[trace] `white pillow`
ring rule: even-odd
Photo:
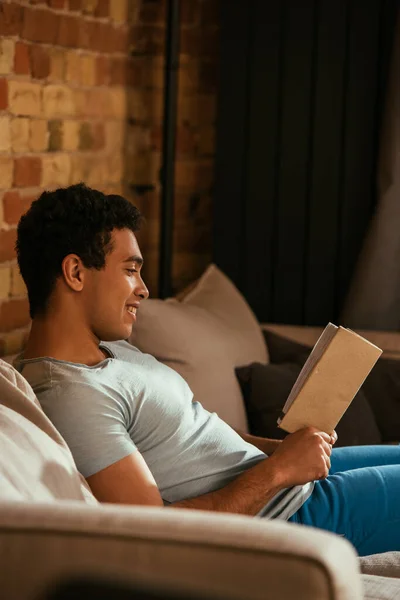
[[[235,368],[255,362],[268,363],[268,354],[260,326],[255,316],[244,298],[231,281],[214,265],[210,265],[194,287],[181,301],[174,299],[161,300],[151,299],[142,302],[138,314],[138,318],[129,341],[141,350],[152,355],[181,374],[192,390],[195,398],[208,410],[217,412],[219,416],[235,428],[244,431],[248,430],[244,405],[240,388],[235,373]]]
[[[85,481],[77,470],[72,456],[64,440],[43,412],[29,383],[10,365],[0,359],[0,500],[32,501],[37,502],[50,502],[58,500],[77,500],[92,504],[98,504]]]

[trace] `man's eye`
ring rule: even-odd
[[[127,272],[131,274],[134,273],[135,273],[139,272],[135,269],[127,269]]]

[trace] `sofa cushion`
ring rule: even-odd
[[[193,391],[195,400],[200,401],[206,409],[217,412],[219,416],[235,428],[247,430],[247,424],[241,391],[234,372],[235,367],[253,362],[268,363],[268,357],[266,347],[260,327],[253,313],[244,298],[234,285],[215,265],[211,265],[188,293],[184,295],[180,302],[176,299],[158,300],[150,299],[142,302],[138,314],[138,318],[133,330],[130,342],[144,352],[149,353],[181,374]]]
[[[363,589],[363,600],[398,600],[400,597],[400,580],[396,578],[387,577],[371,575],[362,575],[361,577]]]
[[[282,439],[287,434],[277,426],[277,420],[280,415],[287,398],[301,370],[301,365],[294,362],[286,362],[288,363],[263,365],[256,363],[235,370],[242,388],[248,420],[250,433],[263,437]],[[363,392],[360,390],[336,427],[338,439],[335,447],[381,443],[381,436],[372,411]]]
[[[93,504],[97,503],[83,478],[78,472],[71,454],[64,440],[45,415],[40,406],[30,385],[12,366],[0,359],[0,500],[11,500],[46,502],[60,500],[78,500]]]
[[[369,421],[371,421],[371,410],[380,435],[382,443],[398,442],[400,429],[400,361],[393,358],[380,358],[377,362],[361,387],[362,392],[368,404],[368,409],[364,409],[365,415],[369,414]],[[270,362],[279,364],[291,362],[302,366],[310,353],[312,347],[280,335],[270,330],[264,330],[263,332],[270,356]],[[368,334],[368,340],[373,336]],[[377,334],[378,332],[370,332]]]
[[[400,578],[400,552],[396,551],[386,552],[367,556],[359,558],[361,571],[364,574],[389,577],[394,578]]]
[[[270,365],[253,364],[236,370],[242,389],[251,433],[259,436],[282,438],[286,435],[276,424],[284,404],[301,370],[311,351],[311,347],[292,340],[266,329],[264,335],[267,344],[270,360]],[[382,439],[375,417],[363,390],[360,390],[343,416],[337,427],[338,439],[336,447],[363,444],[376,444],[381,443]]]
[[[380,358],[362,386],[374,414],[377,423],[382,435],[383,443],[400,441],[400,360]]]

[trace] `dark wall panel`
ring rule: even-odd
[[[375,179],[378,134],[396,9],[396,0],[279,0],[272,2],[261,0],[221,0],[221,50],[217,142],[216,183],[214,197],[214,259],[244,293],[260,320],[302,324],[324,324],[329,320],[337,320],[376,200]]]
[[[229,2],[223,1],[220,5],[220,22],[224,24],[224,34],[220,55],[220,63],[224,67],[220,70],[219,87],[219,106],[217,144],[220,150],[216,157],[216,173],[215,190],[224,190],[223,196],[219,193],[220,201],[214,203],[213,234],[219,265],[242,289],[244,281],[240,265],[243,248],[241,243],[244,234],[243,221],[245,198],[244,188],[246,179],[246,160],[248,152],[248,60],[250,41],[250,5],[246,2]]]
[[[248,137],[247,143],[252,152],[248,152],[246,168],[247,175],[244,200],[245,208],[245,234],[241,248],[245,261],[242,269],[245,278],[244,293],[257,313],[272,310],[272,293],[274,282],[274,269],[276,238],[275,225],[276,211],[275,213],[278,178],[277,166],[279,157],[278,146],[280,135],[281,68],[283,40],[282,3],[259,2],[254,5],[251,36],[251,58],[249,69]],[[263,73],[264,77],[258,77],[258,73]],[[264,257],[260,261],[257,257]]]
[[[295,0],[288,0],[284,5],[283,21],[284,33],[284,58],[282,64],[282,98],[280,153],[278,172],[277,221],[277,247],[274,267],[277,273],[285,273],[286,277],[277,277],[274,289],[273,312],[276,321],[301,322],[303,314],[305,242],[306,226],[308,218],[307,203],[308,195],[309,166],[311,147],[311,136],[312,106],[314,77],[315,7],[315,1],[299,2]]]
[[[375,183],[376,179],[375,129],[378,122],[378,67],[379,63],[381,14],[383,3],[376,0],[353,0],[349,7],[349,27],[346,72],[346,80],[343,152],[342,156],[343,162],[342,195],[340,208],[339,239],[336,296],[338,308],[342,305],[351,280],[357,258],[370,218],[376,197]]]
[[[312,157],[310,173],[309,216],[306,238],[305,301],[304,322],[325,322],[328,315],[333,315],[335,310],[335,297],[332,291],[336,284],[336,261],[338,242],[338,226],[341,186],[342,125],[344,116],[345,60],[347,48],[348,14],[348,2],[344,0],[321,0],[317,5],[318,13],[317,18],[318,24],[316,50],[315,93],[314,102],[312,135]]]

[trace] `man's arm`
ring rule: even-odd
[[[311,428],[307,428],[290,435],[282,442],[271,457],[267,458],[238,476],[235,480],[219,490],[194,498],[174,503],[171,507],[227,512],[250,515],[256,515],[274,495],[284,488],[296,485],[301,485],[310,481],[326,477],[329,471],[331,448],[329,442],[330,436]],[[86,479],[97,499],[103,502],[112,502],[137,505],[162,506],[163,502],[153,477],[143,458],[138,451]]]
[[[141,454],[137,450],[129,455],[91,476],[87,477],[87,481],[95,497],[101,502],[154,506],[163,506],[163,502],[154,478]]]
[[[251,444],[266,454],[271,455],[278,447],[283,441],[274,439],[260,437],[245,433],[235,429],[236,433],[245,441]]]
[[[238,433],[244,441],[251,444],[266,454],[271,455],[279,447],[283,440],[279,440],[275,439],[265,438],[245,433],[235,429],[236,433]],[[336,430],[332,434],[330,442],[328,442],[332,445],[336,443],[337,437]]]

